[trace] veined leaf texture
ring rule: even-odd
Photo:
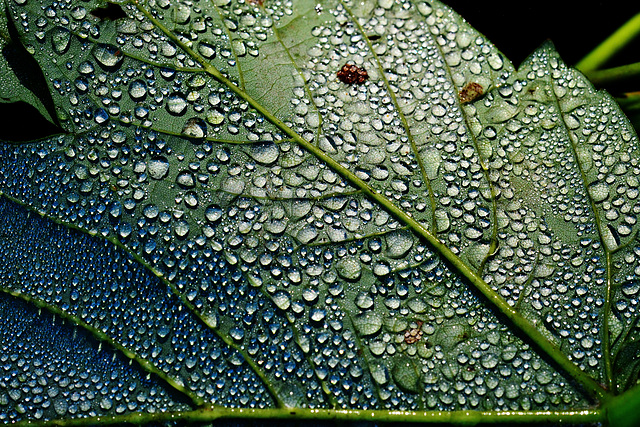
[[[637,135],[612,98],[562,62],[550,43],[539,48],[516,70],[500,51],[454,12],[438,1],[148,1],[3,0],[3,46],[18,46],[37,63],[48,95],[35,106],[65,131],[39,141],[0,144],[0,289],[0,344],[0,421],[7,423],[213,408],[313,408],[440,411],[580,411],[636,384],[639,366],[636,354],[640,245],[637,240],[639,153]],[[30,100],[36,79],[26,79],[3,61],[4,90]]]

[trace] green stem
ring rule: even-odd
[[[597,86],[604,86],[634,78],[640,78],[640,61],[632,64],[600,70],[581,70],[592,83]]]
[[[581,71],[586,72],[598,69],[614,56],[618,52],[622,49],[640,33],[640,13],[629,20],[581,60],[574,66]]]
[[[447,423],[461,425],[474,425],[478,423],[503,423],[507,424],[530,423],[550,424],[569,423],[574,424],[603,422],[607,413],[600,409],[590,409],[563,411],[408,411],[317,409],[302,408],[298,409],[277,408],[263,409],[237,408],[223,408],[217,407],[180,412],[134,413],[122,415],[71,419],[61,419],[46,421],[29,421],[14,423],[16,427],[22,426],[39,427],[56,426],[119,425],[127,423],[136,424],[159,423],[171,421],[182,421],[190,424],[210,422],[221,419],[245,419],[295,421],[303,420],[352,422],[357,421],[369,421],[389,423],[405,422],[420,423]]]
[[[640,411],[637,409],[640,408],[640,386],[636,386],[623,394],[612,399],[603,407],[609,426],[622,427],[634,427],[640,425]]]

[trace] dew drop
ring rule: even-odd
[[[132,99],[136,101],[143,100],[147,92],[147,84],[142,80],[138,79],[131,82],[129,86],[129,93]]]
[[[419,383],[420,375],[416,365],[409,357],[399,357],[395,362],[392,371],[392,376],[397,385],[402,389],[408,392],[415,393],[419,393]]]
[[[51,40],[53,49],[56,53],[61,54],[65,53],[68,49],[70,44],[71,35],[70,31],[66,28],[62,27],[56,27],[52,32]]]
[[[413,237],[411,233],[407,231],[403,230],[399,230],[390,233],[385,236],[387,246],[386,251],[387,255],[392,258],[400,258],[406,255],[412,247],[414,243]]]
[[[217,221],[221,218],[223,213],[221,209],[218,206],[212,205],[208,207],[207,207],[205,211],[205,218],[210,222],[215,222]]]
[[[202,119],[194,117],[188,120],[182,130],[182,133],[187,136],[198,139],[206,137],[207,131],[207,125]]]
[[[282,310],[287,310],[291,305],[291,299],[290,295],[286,292],[282,291],[277,291],[272,297],[273,300],[277,307],[281,309]]]
[[[345,280],[354,281],[358,279],[361,275],[362,269],[360,263],[357,259],[353,258],[343,258],[336,263],[336,270],[339,276]]]
[[[189,171],[181,171],[176,178],[176,183],[181,187],[186,189],[195,187],[195,177],[193,173]]]
[[[124,57],[121,51],[117,48],[113,46],[105,44],[98,44],[93,47],[92,53],[97,62],[103,66],[107,68],[112,68],[118,65],[122,61]]]
[[[382,316],[377,313],[371,311],[358,315],[353,318],[353,323],[355,328],[359,334],[363,336],[367,336],[375,334],[382,328],[383,321]]]
[[[279,155],[279,150],[275,143],[271,142],[262,142],[260,143],[252,144],[247,154],[256,161],[256,162],[267,165],[274,163],[278,159]]]
[[[166,107],[168,112],[174,115],[180,115],[184,113],[187,106],[187,104],[184,94],[177,92],[173,92],[167,99]]]
[[[167,159],[163,157],[156,157],[158,158],[151,159],[148,163],[147,170],[150,178],[158,180],[163,179],[168,174],[169,168],[169,163]]]
[[[609,196],[609,186],[605,183],[600,181],[596,181],[591,183],[588,187],[590,195],[594,203],[599,203],[605,201]]]

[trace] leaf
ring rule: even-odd
[[[42,74],[37,64],[21,44],[14,40],[17,36],[14,23],[5,16],[4,2],[0,2],[2,9],[0,13],[0,68],[4,71],[0,77],[0,103],[10,103],[22,101],[34,106],[45,118],[53,124],[58,124],[53,111],[53,105]]]
[[[515,420],[559,420],[569,412],[581,412],[575,422],[603,421],[602,409],[590,409],[636,383],[635,323],[616,320],[635,317],[635,302],[624,307],[616,290],[637,279],[638,138],[612,98],[562,63],[551,44],[542,45],[517,71],[500,52],[456,14],[437,1],[400,4],[385,0],[352,3],[296,1],[289,4],[219,0],[195,4],[152,0],[105,5],[99,2],[53,3],[48,0],[11,0],[6,6],[20,41],[41,67],[66,133],[38,141],[0,146],[0,189],[3,193],[1,282],[10,321],[48,315],[72,324],[61,331],[81,330],[82,346],[105,345],[118,360],[129,359],[138,376],[146,372],[154,386],[109,383],[122,406],[103,408],[96,391],[60,385],[74,404],[59,412],[39,382],[45,373],[3,340],[8,377],[1,378],[0,419],[9,421],[114,416],[112,422],[166,420],[164,411],[174,420],[208,420],[220,417],[348,417],[347,413],[307,411],[314,408],[374,410],[376,419],[393,420],[397,410],[422,410],[426,419],[480,421],[504,411]],[[175,400],[132,398],[152,386]],[[67,360],[55,358],[51,365],[68,377]],[[355,411],[352,416],[370,419],[370,413]],[[11,381],[20,369],[24,381]]]

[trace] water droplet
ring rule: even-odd
[[[609,187],[606,183],[599,181],[595,181],[588,185],[589,193],[594,203],[599,203],[605,201],[609,196]]]
[[[249,149],[247,154],[256,161],[262,164],[268,165],[274,163],[278,159],[279,155],[279,150],[275,143],[271,142],[262,142],[260,143],[252,144]]]
[[[346,280],[353,281],[357,280],[361,275],[362,269],[360,263],[357,259],[353,258],[343,258],[336,263],[336,270],[339,276]]]
[[[132,99],[136,101],[143,100],[146,95],[147,91],[147,84],[142,80],[138,79],[131,82],[129,86],[129,93]]]
[[[370,371],[373,379],[379,384],[383,385],[389,382],[390,378],[389,373],[387,369],[384,365],[375,364],[370,366]]]
[[[52,46],[55,52],[59,54],[63,54],[68,50],[70,43],[71,35],[70,31],[66,28],[62,27],[57,27],[53,29],[51,38],[52,42]]]
[[[164,178],[168,174],[169,168],[169,163],[167,159],[163,157],[156,157],[158,158],[151,159],[148,163],[147,169],[149,176],[153,179],[159,180]]]
[[[205,58],[210,59],[214,58],[216,54],[215,48],[215,44],[209,42],[205,42],[201,41],[198,46],[198,50]]]
[[[207,131],[207,125],[202,119],[198,118],[190,118],[186,123],[182,130],[182,133],[187,136],[194,138],[202,138],[206,137]]]
[[[195,187],[195,177],[193,173],[189,171],[181,171],[176,178],[176,183],[183,188],[191,188]]]
[[[97,62],[103,66],[107,68],[112,68],[117,66],[122,61],[124,56],[121,51],[117,48],[113,46],[105,44],[98,44],[93,47],[92,53]]]
[[[208,122],[213,125],[217,125],[221,124],[224,120],[224,116],[221,112],[216,109],[212,109],[207,113],[206,118],[207,122]]]
[[[404,230],[399,230],[387,234],[385,237],[386,245],[387,243],[386,251],[387,255],[392,258],[400,258],[406,255],[412,247],[414,243],[413,235],[409,232]]]
[[[415,393],[419,393],[419,386],[420,372],[414,361],[407,357],[398,357],[393,366],[392,371],[392,376],[397,385],[402,389],[408,392]]]
[[[184,95],[178,92],[173,92],[167,99],[166,107],[168,112],[174,115],[180,115],[184,113],[187,107],[187,103]]]
[[[180,237],[184,237],[188,234],[189,230],[189,226],[187,222],[183,220],[178,220],[180,221],[177,221],[174,228],[176,235]]]
[[[205,210],[205,218],[210,222],[215,222],[219,220],[222,216],[223,212],[222,211],[218,206],[212,205]]]
[[[291,299],[290,295],[286,292],[282,291],[277,291],[272,297],[273,300],[276,305],[276,306],[282,310],[286,310],[290,307],[291,303]]]
[[[365,336],[376,334],[382,327],[383,322],[382,320],[382,316],[377,313],[368,311],[362,314],[358,315],[353,318],[353,323],[355,328],[360,335]]]

